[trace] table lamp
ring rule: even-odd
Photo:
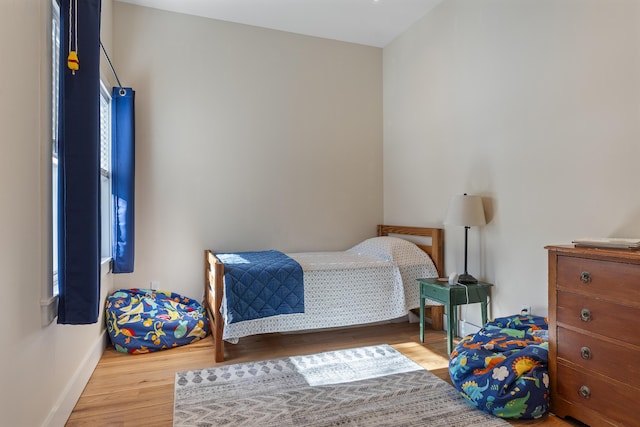
[[[444,224],[456,225],[465,227],[464,266],[464,273],[458,276],[458,282],[464,284],[473,284],[479,281],[467,272],[468,231],[471,226],[479,226],[487,224],[486,223],[481,196],[470,196],[465,193],[464,195],[457,195],[452,197]]]

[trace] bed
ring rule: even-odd
[[[304,273],[304,308],[303,312],[233,322],[229,322],[228,298],[225,294],[225,265],[219,258],[221,253],[209,249],[204,252],[205,303],[211,323],[211,330],[215,345],[215,359],[217,363],[224,360],[224,341],[235,342],[242,337],[266,333],[285,332],[352,326],[389,320],[403,316],[419,305],[419,290],[415,279],[425,277],[436,277],[444,271],[444,229],[434,228],[378,225],[378,238],[368,239],[346,251],[298,253],[285,254],[300,264]],[[399,236],[411,236],[431,239],[431,244],[411,243]]]

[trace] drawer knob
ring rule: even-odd
[[[586,360],[592,359],[591,358],[592,354],[590,349],[587,347],[582,347],[581,350],[581,357]]]
[[[589,309],[585,308],[584,307],[581,311],[580,315],[580,319],[583,321],[587,322],[591,320],[591,313]]]
[[[587,399],[590,397],[590,388],[584,385],[582,386],[581,386],[578,392],[581,397]]]
[[[591,280],[591,276],[589,272],[585,271],[583,271],[582,273],[581,271],[580,279],[584,284],[589,283]]]

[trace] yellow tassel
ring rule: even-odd
[[[67,64],[68,62],[68,68],[72,70],[72,74],[75,75],[75,71],[79,69],[79,62],[77,54],[78,53],[74,51],[70,51],[68,57]]]

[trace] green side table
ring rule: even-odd
[[[488,296],[490,289],[493,285],[489,283],[479,282],[475,284],[461,285],[450,285],[446,282],[438,281],[436,278],[417,279],[420,287],[420,342],[424,342],[424,332],[425,298],[443,304],[445,307],[447,318],[447,348],[448,354],[451,354],[453,347],[453,338],[456,333],[457,327],[456,328],[457,320],[455,306],[474,303],[480,303],[483,325],[487,323],[487,314]]]

